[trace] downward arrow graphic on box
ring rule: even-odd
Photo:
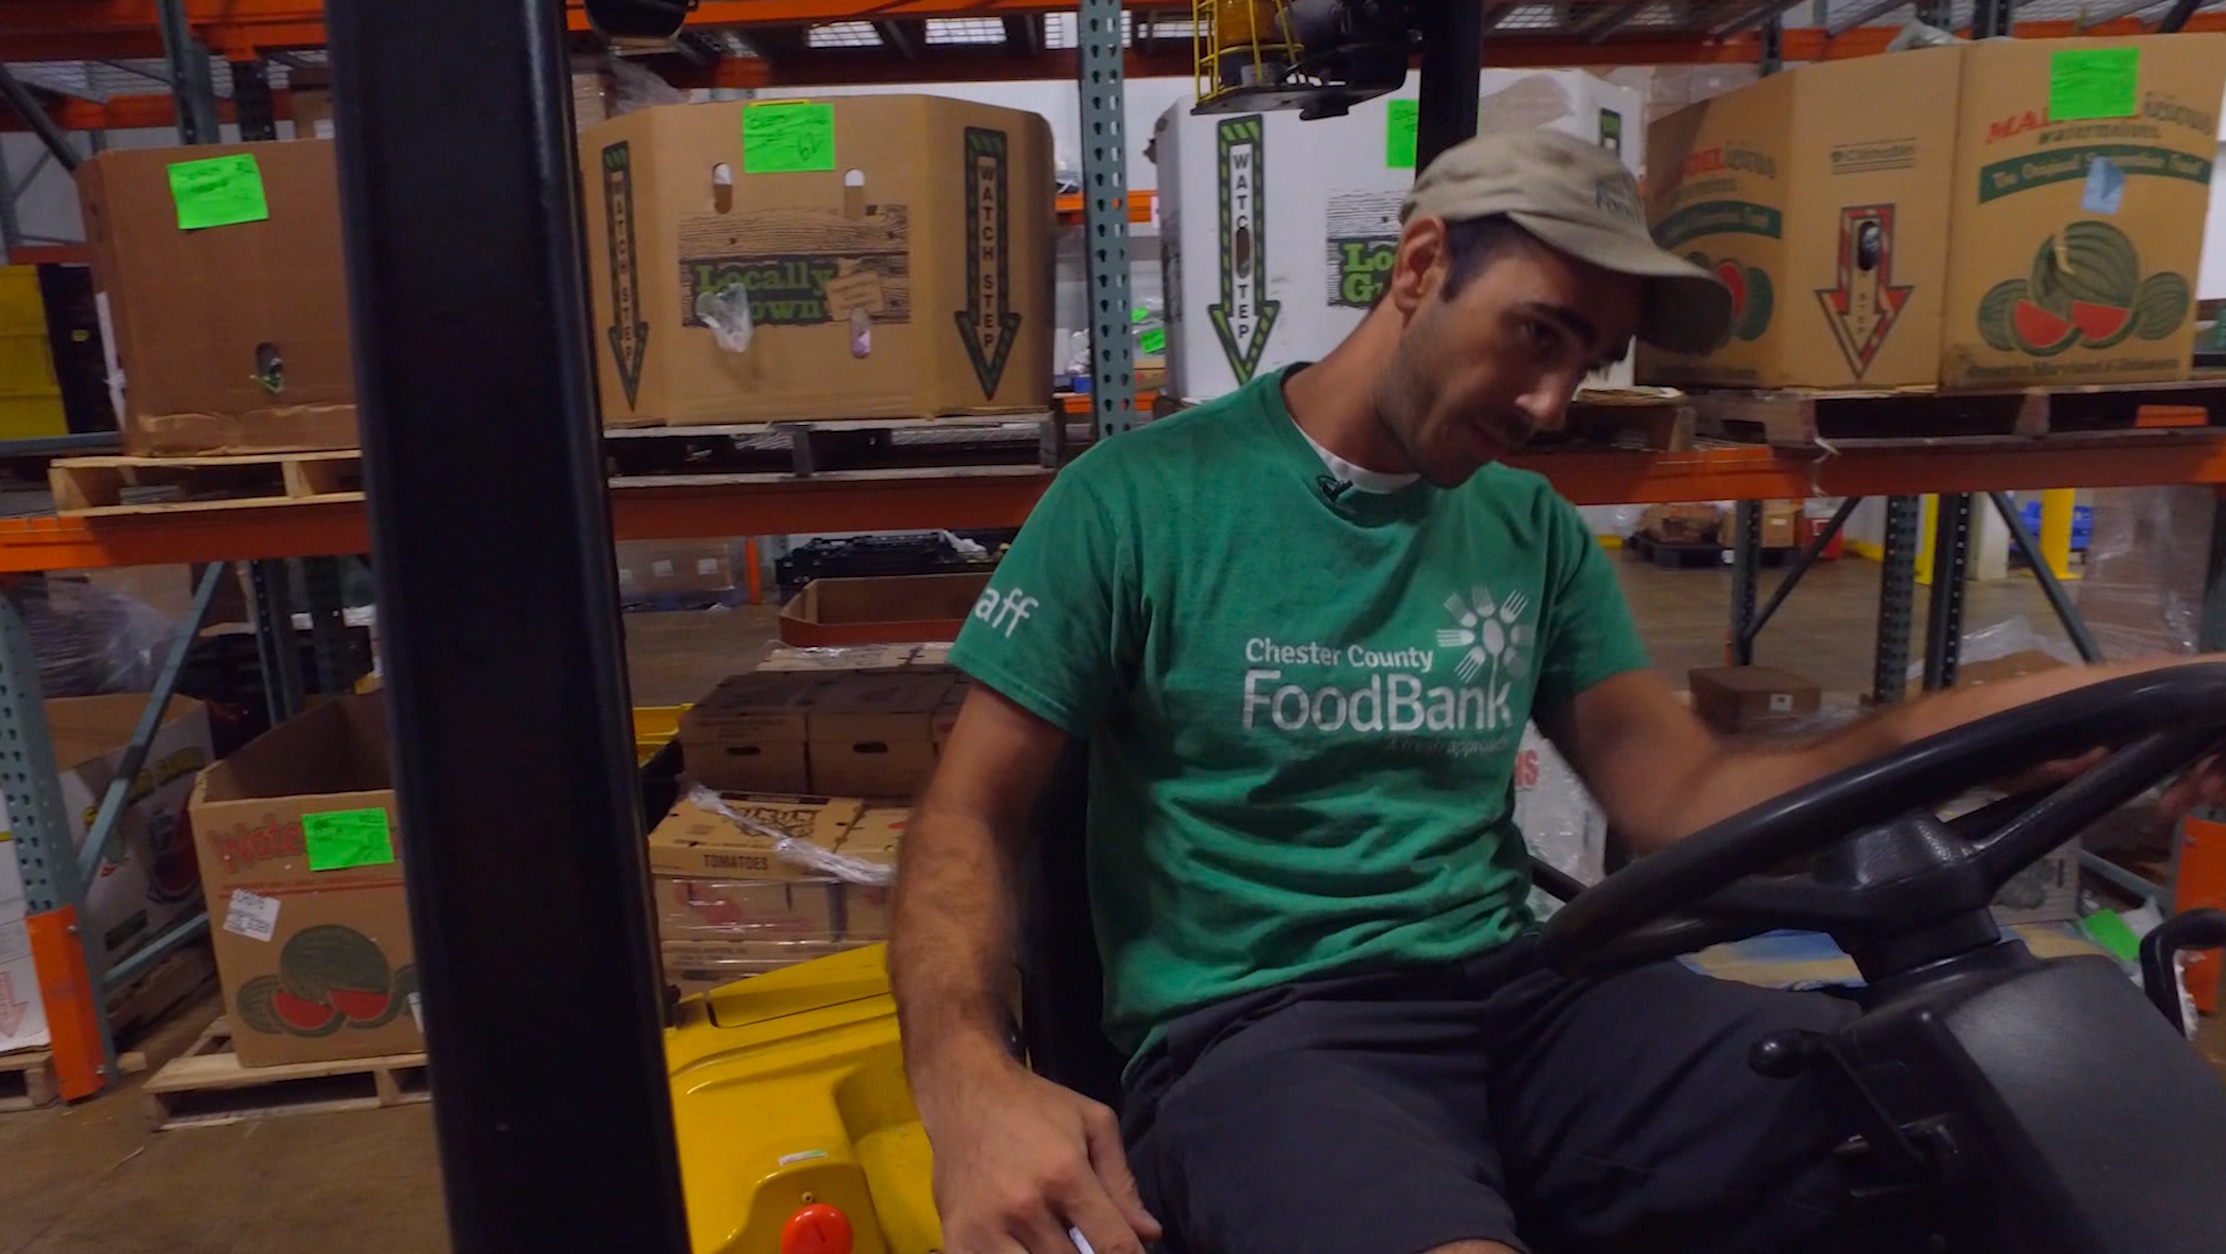
[[[1264,118],[1260,114],[1226,119],[1218,125],[1219,245],[1220,301],[1206,309],[1236,379],[1243,384],[1254,376],[1280,308],[1279,302],[1265,299],[1267,256],[1264,201],[1259,193],[1264,179]]]

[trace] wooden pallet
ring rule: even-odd
[[[1611,448],[1640,451],[1685,452],[1696,446],[1697,412],[1688,397],[1669,389],[1604,389],[1580,392],[1570,405],[1561,432],[1535,437],[1528,447],[1535,451],[1546,451],[1566,446]]]
[[[143,1087],[150,1125],[156,1130],[227,1125],[266,1117],[375,1109],[431,1100],[423,1053],[248,1068],[239,1063],[226,1019],[218,1018],[187,1053],[161,1068]]]
[[[1993,391],[1947,391],[1938,389],[1709,391],[1694,394],[1701,432],[1778,446],[1806,448],[1852,440],[1926,440],[1979,437],[2034,439],[2050,437],[2202,431],[2226,435],[2226,378],[2202,377],[2184,382]]]
[[[362,501],[360,452],[349,450],[178,458],[115,456],[58,459],[48,469],[57,512],[64,515],[140,514],[185,508],[254,507],[302,501]]]
[[[1006,415],[928,419],[861,419],[606,429],[606,463],[612,476],[636,477],[665,474],[784,473],[801,477],[836,471],[994,465],[1060,466],[1089,438],[1090,424],[1057,413],[1023,413]]]
[[[58,1092],[50,1051],[43,1048],[0,1054],[0,1112],[26,1111],[42,1107],[55,1102]]]

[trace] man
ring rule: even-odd
[[[1797,786],[1955,724],[2101,676],[2072,670],[1916,702],[1802,747],[1738,748],[1712,735],[1649,669],[1609,566],[1579,516],[1540,479],[1495,463],[1535,431],[1555,429],[1588,369],[1620,358],[1634,335],[1680,351],[1715,344],[1732,316],[1727,292],[1648,237],[1637,185],[1610,154],[1549,132],[1479,137],[1441,156],[1412,189],[1387,296],[1330,356],[1098,446],[1059,476],[1003,564],[952,655],[978,681],[907,836],[891,962],[915,1098],[935,1151],[935,1192],[951,1254],[1068,1254],[1071,1227],[1100,1254],[1128,1254],[1157,1239],[1191,1254],[1498,1254],[1508,1250],[1767,1251],[1863,1244],[1847,1228],[1819,1099],[1806,1081],[1757,1077],[1745,1055],[1770,1030],[1833,1027],[1852,1013],[1832,997],[1735,987],[1664,965],[1585,985],[1558,979],[1535,958],[1525,846],[1512,821],[1511,770],[1526,719],[1535,719],[1578,770],[1617,828],[1643,853]],[[1090,878],[1111,1037],[1130,1053],[1123,1118],[1029,1073],[1006,1052],[1017,858],[1043,780],[1071,736],[1091,741]]]

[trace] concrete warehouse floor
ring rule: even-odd
[[[430,1108],[422,1106],[153,1133],[146,1129],[135,1081],[73,1108],[0,1115],[0,1254],[437,1254],[448,1249]],[[1764,635],[1759,655],[1814,677],[1829,692],[1856,692],[1868,685],[1878,567],[1851,560],[1819,569]],[[772,615],[762,608],[737,611],[629,616],[629,655],[637,704],[676,704],[694,699],[720,677],[751,665],[772,635]],[[1729,579],[1722,571],[1662,572],[1621,560],[1616,564],[1656,664],[1679,685],[1687,668],[1721,661]],[[2053,623],[2036,589],[2023,579],[1972,587],[1967,622],[1975,628],[2021,613],[2043,632]],[[213,1000],[175,1020],[142,1047],[159,1060],[182,1049],[215,1011]],[[2207,1024],[2204,1050],[2226,1074],[2226,1019]]]

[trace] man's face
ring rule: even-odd
[[[1457,486],[1540,431],[1560,428],[1572,397],[1589,370],[1620,360],[1629,345],[1639,314],[1643,285],[1634,277],[1607,272],[1528,239],[1506,245],[1476,268],[1449,298],[1446,291],[1453,266],[1443,222],[1421,218],[1406,227],[1388,301],[1405,321],[1396,355],[1377,383],[1375,402],[1378,418],[1424,480],[1441,487]]]

